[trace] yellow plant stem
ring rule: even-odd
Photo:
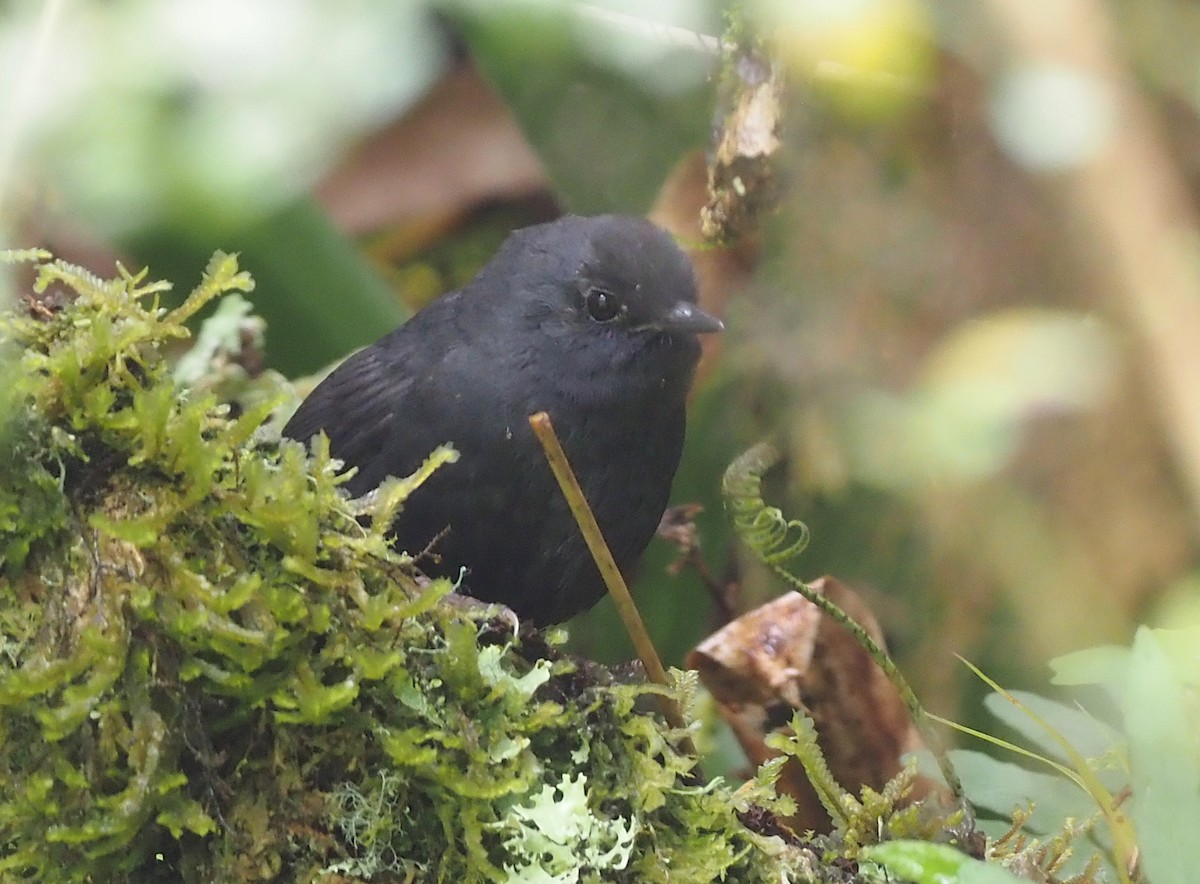
[[[529,417],[529,422],[544,450],[550,466],[576,520],[628,633],[651,681],[666,686],[672,685],[619,569],[554,430],[550,417],[546,412],[539,412]],[[684,730],[687,726],[680,708],[672,697],[662,696],[663,713],[672,728]],[[683,750],[695,757],[696,751],[689,735],[684,735],[681,745]]]
[[[1138,848],[1132,822],[1128,814],[1121,810],[1120,803],[1102,783],[1087,760],[1057,729],[968,660],[960,656],[959,660],[993,690],[1039,725],[1060,748],[1072,766],[1073,770],[1030,752],[1024,754],[1050,764],[1086,791],[1099,807],[1109,827],[1116,859],[1114,865],[1122,884],[1129,884],[1133,879],[1129,871],[1137,866]],[[989,737],[990,742],[1002,745],[999,741]]]

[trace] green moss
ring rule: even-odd
[[[36,252],[14,257],[37,262],[39,303],[31,314],[4,316],[0,448],[0,783],[0,880],[337,880],[752,881],[815,878],[812,854],[747,830],[735,815],[745,804],[719,783],[697,784],[661,720],[634,708],[645,687],[600,685],[548,648],[525,648],[485,613],[437,603],[453,587],[415,582],[407,556],[389,546],[385,530],[407,495],[453,451],[440,450],[416,477],[388,482],[370,501],[348,501],[338,490],[343,478],[323,445],[308,455],[298,443],[264,444],[264,426],[293,395],[285,383],[265,375],[236,407],[219,397],[246,384],[209,383],[192,364],[177,375],[166,355],[188,334],[183,323],[209,300],[253,287],[232,256],[217,255],[193,294],[174,312],[157,306],[164,285],[124,272],[107,282]],[[222,321],[245,312],[233,304]]]

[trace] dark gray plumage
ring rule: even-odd
[[[527,422],[528,415],[547,410],[620,568],[627,573],[645,549],[664,511],[683,443],[686,399],[700,352],[698,333],[720,331],[722,323],[695,307],[695,279],[688,259],[665,232],[644,219],[626,216],[570,217],[514,232],[473,281],[429,304],[404,325],[346,360],[310,394],[284,429],[285,436],[305,441],[322,429],[329,437],[333,454],[359,470],[346,486],[356,496],[372,490],[388,475],[408,476],[438,444],[449,442],[462,453],[459,462],[445,466],[411,496],[394,524],[398,547],[416,553],[445,528],[450,529],[434,548],[441,562],[421,562],[427,573],[455,576],[466,566],[465,591],[482,600],[502,603],[539,624],[556,623],[592,606],[604,593],[604,585]]]

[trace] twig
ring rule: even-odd
[[[704,508],[697,504],[685,504],[668,508],[664,514],[656,532],[657,536],[678,547],[679,557],[668,566],[668,573],[676,577],[687,568],[691,569],[701,580],[717,608],[721,624],[729,623],[738,616],[736,598],[738,586],[736,580],[722,580],[715,575],[705,559],[699,544],[698,534],[692,518]]]

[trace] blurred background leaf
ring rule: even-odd
[[[720,20],[711,4],[696,2],[649,3],[509,3],[465,2],[448,4],[478,65],[505,101],[543,163],[550,185],[566,210],[583,214],[649,211],[669,172],[687,151],[703,146],[707,140],[714,101],[711,78],[718,60],[698,35],[718,32]]]

